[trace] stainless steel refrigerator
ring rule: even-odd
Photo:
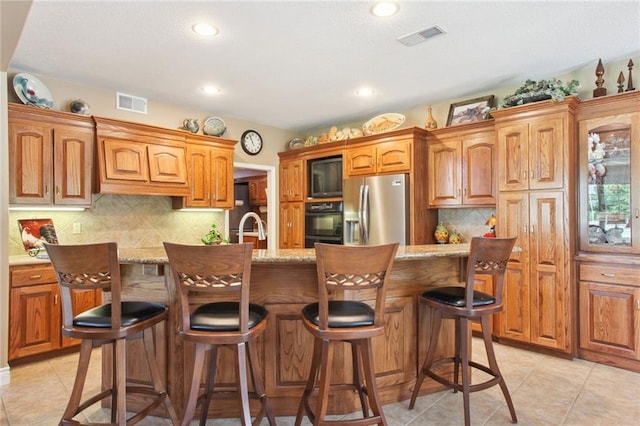
[[[397,242],[401,245],[408,245],[410,240],[409,226],[410,222],[409,217],[410,210],[409,201],[409,176],[403,174],[369,177],[357,177],[346,179],[343,186],[344,214],[344,243],[354,245],[376,245]]]

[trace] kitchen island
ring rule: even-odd
[[[265,389],[276,415],[295,415],[300,396],[309,371],[314,340],[301,323],[300,312],[303,306],[317,300],[315,249],[291,249],[269,250],[254,250],[251,281],[251,302],[265,305],[270,314],[267,329],[258,341],[259,367],[265,383]],[[428,324],[428,320],[416,297],[429,288],[459,280],[470,244],[454,245],[399,246],[387,293],[385,334],[373,340],[378,390],[383,404],[408,399],[414,386],[419,363],[424,357]],[[167,388],[180,415],[184,406],[191,369],[191,347],[177,338],[177,311],[175,301],[175,286],[171,277],[166,255],[163,248],[135,249],[120,248],[119,254],[123,279],[123,294],[130,299],[159,301],[168,304],[170,312],[168,321],[157,328],[157,350]],[[223,350],[219,353],[217,385],[230,385],[235,382],[232,351]],[[330,404],[330,413],[351,413],[360,407],[353,392],[333,395]],[[138,362],[142,349],[138,342],[132,342],[128,349],[130,353],[128,371],[130,377],[147,380],[148,374],[143,363]],[[339,346],[336,355],[334,381],[343,381],[351,371],[350,348]],[[238,411],[234,404],[214,404],[209,408],[212,416],[235,417]],[[452,353],[453,349],[453,333],[441,333],[440,352]],[[103,379],[109,381],[111,361],[107,350],[103,352]],[[441,385],[425,380],[421,393],[427,393],[442,389]],[[366,295],[359,300],[369,300]]]

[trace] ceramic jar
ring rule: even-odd
[[[450,235],[448,240],[449,244],[458,244],[462,243],[462,238],[460,234],[459,234],[457,230],[454,230]]]
[[[435,239],[438,244],[445,244],[448,242],[449,236],[449,232],[444,223],[440,222],[437,226],[435,230],[434,235]]]
[[[427,111],[427,116],[425,124],[425,129],[428,130],[432,130],[437,129],[437,123],[432,114],[432,110],[431,106],[428,106]]]

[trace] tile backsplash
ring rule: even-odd
[[[438,214],[438,218],[439,222],[443,222],[451,234],[456,229],[462,238],[462,242],[466,243],[470,242],[471,238],[475,236],[480,236],[489,231],[490,226],[485,224],[487,220],[491,215],[496,213],[494,208],[462,208],[458,209],[439,209]]]
[[[173,210],[171,197],[161,196],[107,195],[99,194],[94,196],[94,208],[81,211],[9,211],[9,256],[25,255],[17,219],[52,218],[60,244],[74,244],[115,241],[121,247],[133,248],[148,247],[159,247],[165,241],[187,244],[200,244],[200,238],[208,232],[212,223],[216,223],[219,228],[224,229],[224,220],[225,216],[223,212],[194,212]],[[80,227],[80,233],[74,233],[74,224],[76,229]]]

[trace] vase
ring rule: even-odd
[[[432,114],[432,110],[431,106],[428,106],[427,111],[427,116],[425,124],[425,129],[430,130],[438,129],[437,128],[437,123]]]
[[[434,235],[435,239],[438,244],[446,244],[448,241],[449,236],[449,232],[444,223],[440,222],[437,226],[435,230]]]
[[[460,234],[459,234],[457,230],[454,230],[450,235],[448,240],[449,244],[459,244],[462,242],[462,238]]]

